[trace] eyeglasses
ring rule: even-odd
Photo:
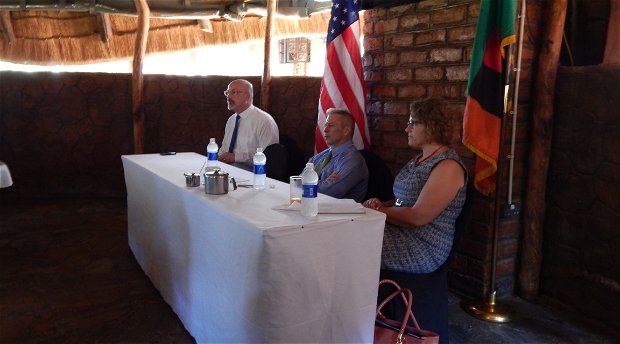
[[[408,122],[408,126],[411,127],[413,127],[421,124],[423,123],[419,120],[409,120]]]
[[[231,95],[234,96],[238,94],[244,93],[244,91],[240,90],[226,90],[222,93],[226,96],[227,96]]]

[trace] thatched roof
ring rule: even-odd
[[[129,13],[115,14],[119,11],[110,11],[109,6],[100,12],[68,10],[56,8],[49,10],[25,10],[18,7],[7,10],[5,0],[0,0],[0,30],[4,35],[4,39],[0,39],[0,60],[14,63],[51,65],[58,64],[81,64],[128,58],[133,57],[137,29],[138,17]],[[188,10],[185,16],[177,10],[167,18],[166,13],[152,11],[157,18],[151,17],[148,40],[147,53],[184,50],[206,45],[230,44],[251,40],[264,39],[266,28],[266,20],[259,6],[252,8],[246,6],[243,13],[234,15],[226,11]],[[291,13],[296,12],[297,18],[287,19],[281,14],[275,18],[276,36],[283,37],[306,35],[325,35],[330,13],[323,11],[312,14],[299,8],[285,8],[279,12]],[[203,6],[236,4],[259,3],[255,1],[230,1],[202,0]],[[149,4],[173,3],[177,5],[191,2],[162,0],[157,2],[149,0]],[[205,20],[212,25],[212,32],[202,31],[201,20]],[[299,13],[306,14],[308,18],[300,18]],[[281,5],[291,1],[280,1]],[[321,0],[313,3],[321,5]],[[190,3],[196,4],[202,1],[194,1]]]

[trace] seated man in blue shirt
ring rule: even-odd
[[[355,126],[355,122],[350,112],[346,110],[330,108],[326,113],[327,117],[323,132],[325,140],[329,148],[310,158],[309,162],[313,163],[319,177],[318,192],[337,198],[346,198],[353,199],[357,202],[361,202],[366,195],[369,172],[363,157],[352,142]]]

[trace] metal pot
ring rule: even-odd
[[[204,173],[205,183],[205,193],[210,194],[224,194],[228,193],[229,182],[228,173],[222,171],[218,168],[215,168],[212,170]]]
[[[198,173],[184,173],[185,178],[186,182],[186,186],[191,187],[195,187],[200,186],[200,174]]]

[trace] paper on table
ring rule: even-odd
[[[328,201],[319,201],[318,212],[321,214],[361,214],[366,212],[364,207],[360,204],[351,199],[336,199]],[[301,211],[301,204],[296,202],[291,203],[293,204],[285,204],[273,207],[272,209],[277,210]]]

